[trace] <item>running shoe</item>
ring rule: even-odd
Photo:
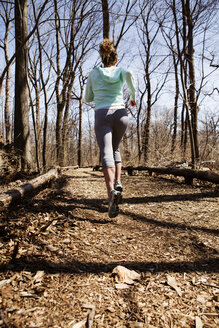
[[[120,204],[122,200],[122,193],[123,189],[122,185],[120,181],[116,181],[114,185],[114,188],[115,190],[120,192],[121,194],[119,201]]]
[[[114,189],[117,191],[118,191],[122,192],[123,190],[123,189],[122,185],[120,181],[116,181],[114,185]]]
[[[111,190],[109,198],[109,202],[108,215],[111,219],[112,218],[116,217],[119,213],[119,207],[118,205],[120,201],[121,197],[121,191]]]

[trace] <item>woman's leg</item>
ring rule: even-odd
[[[111,129],[102,127],[96,134],[101,154],[103,171],[108,195],[109,197],[110,191],[114,189],[115,171],[115,164],[113,156],[112,139],[112,133]]]
[[[95,131],[96,137],[100,150],[103,170],[108,196],[110,195],[110,191],[114,189],[115,171],[115,163],[113,154],[112,139],[112,130],[109,117],[107,117],[108,111],[109,110],[102,109],[96,112],[95,113]]]
[[[124,135],[128,125],[129,120],[127,110],[123,109],[119,110],[115,113],[115,121],[113,131],[113,140],[112,138],[114,155],[116,169],[115,174],[115,180],[117,181],[121,181],[121,175],[122,161],[119,148],[119,145]]]
[[[121,181],[121,173],[122,163],[120,162],[116,162],[115,164],[116,168],[115,173],[115,181]]]
[[[111,167],[107,168],[103,168],[103,171],[106,185],[108,196],[109,198],[110,194],[110,191],[114,189],[115,172],[115,168],[114,167]]]
[[[114,184],[115,180],[120,181],[121,173],[121,166],[122,168],[121,158],[119,150],[119,145],[121,141],[126,129],[128,125],[128,114],[125,109],[117,110],[113,113],[110,111],[103,109],[95,112],[95,131],[98,144],[100,149],[104,176],[108,195],[109,197],[110,191],[114,189]]]

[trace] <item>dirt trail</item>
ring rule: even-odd
[[[0,327],[32,328],[36,327],[91,328],[131,327],[158,328],[219,327],[219,192],[213,185],[205,183],[187,186],[180,181],[148,176],[147,173],[132,177],[123,175],[122,181],[125,188],[120,215],[115,219],[108,219],[107,214],[107,206],[104,180],[101,172],[94,172],[90,169],[80,169],[67,172],[49,187],[41,191],[34,197],[0,215]],[[140,273],[140,279],[131,285],[117,284],[112,271],[118,264]]]

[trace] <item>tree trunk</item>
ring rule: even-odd
[[[60,25],[58,9],[58,5],[57,0],[54,1],[55,16],[56,36],[56,62],[57,68],[56,66],[57,75],[57,79],[55,85],[55,90],[57,107],[56,128],[56,159],[58,164],[60,164],[61,152],[61,148],[62,136],[61,138],[62,133],[61,128],[62,130],[62,117],[64,108],[63,101],[66,100],[62,98],[65,96],[63,93],[62,97],[59,92],[59,88],[61,79],[60,58],[60,39],[59,41],[60,35]],[[64,85],[64,80],[63,83]]]
[[[149,146],[150,130],[151,116],[151,107],[148,107],[147,110],[147,116],[144,130],[144,134],[143,149],[144,157],[144,161],[146,164],[148,160]]]
[[[181,155],[182,159],[185,159],[187,146],[188,142],[188,130],[189,120],[188,113],[187,113],[185,104],[183,102],[182,106],[181,119],[181,140],[180,144],[181,148]]]
[[[138,162],[140,165],[142,152],[141,139],[140,123],[140,112],[138,108],[137,119],[137,139],[138,155]]]
[[[174,68],[175,80],[175,91],[174,108],[174,117],[173,128],[172,143],[171,148],[171,152],[173,155],[176,145],[177,127],[177,121],[178,107],[179,91],[179,87],[178,70],[178,64],[177,66],[178,60],[177,62],[176,57],[174,53],[172,53],[173,59]]]
[[[198,109],[196,97],[195,82],[195,77],[194,58],[193,53],[194,55],[193,38],[193,28],[194,26],[192,18],[192,14],[190,8],[190,0],[186,0],[185,8],[185,12],[187,20],[188,32],[188,41],[187,54],[186,58],[188,63],[189,75],[189,83],[188,96],[191,113],[191,116],[192,130],[194,142],[195,152],[195,161],[197,162],[199,159],[198,133]]]
[[[31,164],[30,138],[29,121],[28,87],[27,79],[28,77],[28,46],[27,42],[24,44],[25,39],[27,39],[28,32],[27,27],[27,0],[19,0],[15,2],[15,37],[17,56],[16,54],[15,75],[15,105],[14,128],[14,146],[18,153],[21,157],[21,168],[25,170],[26,169],[30,168]]]
[[[44,117],[43,134],[43,142],[42,153],[43,169],[45,170],[47,165],[46,158],[47,139],[47,135],[48,119],[48,108],[47,97],[46,90],[44,90],[44,96],[45,112]]]
[[[108,1],[109,0],[102,0],[102,4],[103,20],[103,38],[109,38],[110,32],[109,16]]]
[[[36,152],[35,150],[36,155],[36,159],[38,171],[40,171],[40,161],[39,157],[40,151],[39,153],[40,137],[40,94],[39,89],[37,83],[37,76],[35,76],[35,86],[34,84],[36,99],[36,119],[35,117],[34,110],[34,106],[31,97],[31,91],[29,90],[30,95],[30,99],[32,111],[32,116],[34,129],[35,139],[35,146]]]
[[[63,156],[62,155],[62,124],[63,108],[63,104],[61,103],[62,104],[57,103],[57,110],[56,127],[56,151],[57,161],[60,166],[62,164],[62,160],[61,160]]]
[[[93,150],[92,135],[92,129],[93,125],[91,121],[90,122],[90,117],[88,113],[88,127],[89,135],[88,133],[89,137],[89,158],[88,156],[89,160],[89,165],[92,166],[93,166]]]
[[[36,85],[35,91],[36,97],[36,133],[38,145],[40,145],[40,139],[41,141],[40,134],[41,129],[40,116],[40,91],[37,84]],[[39,157],[39,151],[38,153],[38,159]]]
[[[149,146],[150,131],[151,119],[151,84],[149,72],[149,56],[148,59],[148,63],[146,67],[146,72],[147,90],[147,114],[144,132],[143,151],[144,157],[144,161],[146,164],[148,160]]]
[[[10,101],[9,103],[10,95],[10,84],[11,78],[10,65],[9,67],[6,76],[6,80],[5,99],[5,134],[6,144],[11,144],[11,139],[12,135],[11,134],[12,130],[10,120]],[[6,63],[7,65],[9,61],[8,50],[8,42],[9,26],[9,22],[7,19],[6,24],[6,30],[4,43],[5,45],[4,50],[5,48],[5,57]]]
[[[6,82],[5,99],[5,134],[6,144],[11,144],[11,133],[12,131],[10,119],[10,108],[9,104],[10,94],[10,81],[11,79],[10,66],[6,75]]]
[[[42,154],[42,160],[43,170],[46,170],[47,163],[46,162],[46,155],[47,141],[47,137],[48,117],[48,109],[47,92],[45,80],[48,81],[48,78],[44,79],[43,70],[43,58],[42,51],[41,38],[39,30],[39,26],[37,26],[37,31],[38,47],[39,51],[40,69],[40,79],[42,86],[43,93],[44,99],[45,112],[44,115],[43,134]],[[40,117],[40,112],[39,115],[37,122],[39,127],[41,126]],[[35,21],[37,17],[36,15],[36,11],[34,7],[34,11],[35,19]]]
[[[68,132],[68,128],[69,110],[70,104],[68,100],[66,103],[64,115],[63,121],[62,134],[62,139],[61,152],[61,156],[60,160],[61,166],[63,166],[67,165],[67,146]]]
[[[35,152],[37,167],[39,173],[40,171],[39,159],[38,142],[37,132],[36,123],[34,109],[34,105],[32,99],[31,91],[29,87],[30,104],[31,109],[32,113],[32,117],[33,125],[35,140]],[[36,87],[37,89],[37,86]]]
[[[78,166],[81,167],[82,163],[82,118],[83,102],[83,97],[84,85],[81,85],[81,93],[79,103],[79,119],[78,136]]]
[[[139,102],[139,105],[137,109],[137,138],[138,156],[138,161],[140,165],[142,153],[142,142],[141,133],[140,120],[142,108],[144,101],[144,97],[147,90],[147,89],[146,85],[143,91],[138,90],[141,94]]]

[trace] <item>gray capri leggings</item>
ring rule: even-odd
[[[105,168],[111,167],[115,167],[115,162],[121,162],[121,157],[119,149],[119,145],[125,132],[127,128],[129,119],[127,110],[125,108],[119,109],[113,109],[102,108],[95,110],[95,132],[98,144],[100,149],[102,161],[102,167]]]

